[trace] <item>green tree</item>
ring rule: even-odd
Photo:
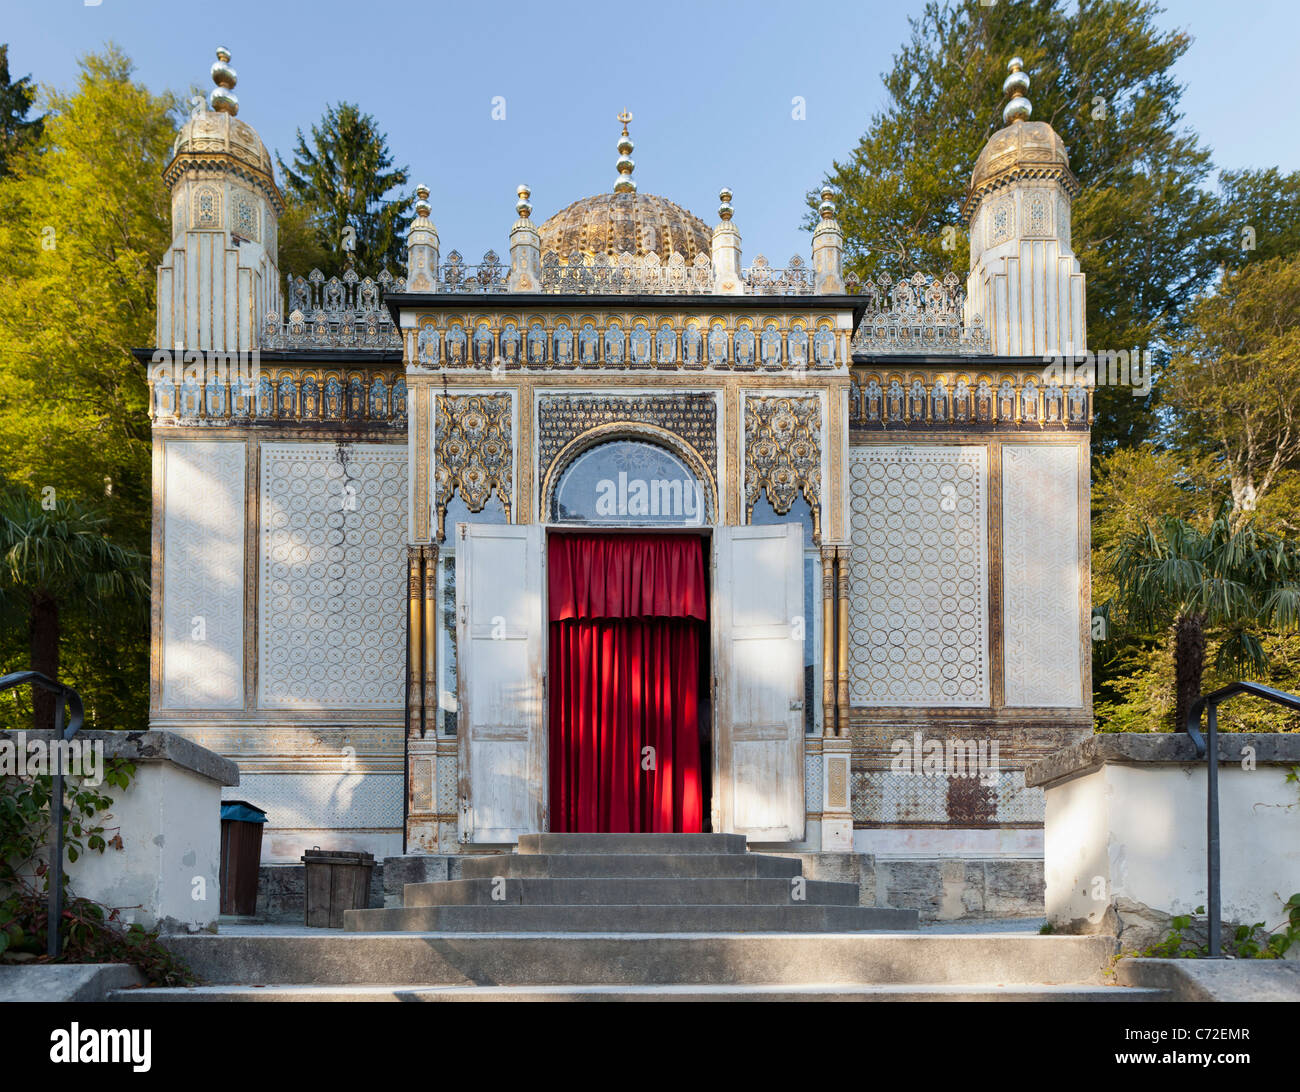
[[[1183,122],[1179,105],[1183,89],[1171,71],[1191,43],[1188,35],[1156,26],[1162,10],[1150,0],[1045,0],[985,6],[976,0],[954,4],[931,2],[911,23],[911,39],[882,78],[891,98],[846,159],[835,162],[825,179],[842,193],[838,218],[845,233],[847,265],[861,276],[968,268],[969,246],[960,209],[979,150],[1001,123],[1002,85],[1009,57],[1020,54],[1032,79],[1033,118],[1050,122],[1063,139],[1083,188],[1073,207],[1072,242],[1088,280],[1087,317],[1089,343],[1095,349],[1157,348],[1176,326],[1180,308],[1211,279],[1223,255],[1223,209],[1202,185],[1210,169],[1210,156]],[[1093,437],[1099,450],[1140,442],[1156,419],[1151,399],[1134,399],[1126,389],[1100,388]]]
[[[312,125],[310,142],[299,129],[291,167],[277,156],[288,196],[304,208],[310,228],[308,236],[326,257],[322,270],[328,275],[341,273],[347,265],[346,236],[355,232],[355,262],[361,272],[373,275],[385,268],[402,266],[404,219],[414,202],[411,196],[386,199],[387,194],[408,184],[409,178],[406,166],[396,167],[385,137],[374,118],[347,102],[328,107],[319,125]]]
[[[107,519],[73,500],[45,502],[23,486],[8,486],[0,494],[0,609],[9,619],[24,618],[29,640],[29,666],[51,678],[60,678],[61,619],[69,614],[85,617],[101,614],[116,601],[139,607],[149,601],[148,557],[107,537]],[[33,690],[34,728],[53,729],[54,698],[44,690]]]
[[[1235,528],[1226,502],[1206,528],[1169,516],[1126,537],[1116,550],[1109,568],[1117,593],[1102,609],[1109,618],[1148,632],[1171,631],[1175,700],[1175,726],[1182,729],[1193,702],[1201,695],[1208,633],[1213,629],[1218,640],[1214,666],[1219,673],[1264,672],[1269,665],[1263,638],[1267,633],[1294,632],[1300,624],[1300,550],[1295,543],[1246,521]]]
[[[9,159],[24,143],[39,141],[43,130],[44,121],[43,117],[27,118],[36,98],[36,90],[28,76],[17,80],[11,80],[7,44],[0,44],[0,178],[7,174]]]
[[[1262,170],[1224,171],[1220,177],[1221,195],[1226,221],[1225,257],[1229,268],[1300,255],[1300,171],[1283,174],[1276,166]]]
[[[1257,511],[1277,483],[1293,477],[1300,462],[1300,258],[1277,257],[1250,264],[1226,276],[1216,291],[1199,299],[1190,311],[1167,377],[1175,414],[1168,430],[1184,443],[1213,455],[1230,488],[1235,518],[1239,520]],[[1294,513],[1282,512],[1283,517],[1294,522]]]
[[[161,178],[180,119],[171,94],[156,95],[132,79],[132,64],[115,46],[83,58],[77,82],[71,90],[42,89],[40,103],[48,111],[41,143],[23,146],[10,162],[11,173],[0,181],[0,467],[6,478],[39,496],[52,487],[61,506],[70,501],[103,515],[107,537],[124,548],[147,553],[152,506],[150,436],[144,371],[129,350],[154,343],[156,266],[170,239],[170,195]],[[62,626],[61,665],[77,679],[93,719],[103,727],[144,727],[148,706],[148,619],[136,611],[118,616],[76,614]],[[23,666],[30,651],[25,626],[0,626],[0,652],[8,664]]]

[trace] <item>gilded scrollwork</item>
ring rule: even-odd
[[[447,395],[441,394],[436,397],[435,503],[437,515],[437,539],[444,540],[447,504],[457,492],[471,512],[481,512],[494,490],[509,520],[511,507],[513,462],[511,398],[508,394],[481,394]]]
[[[766,397],[750,396],[745,399],[745,475],[746,523],[752,518],[753,509],[764,493],[777,515],[788,515],[795,500],[802,494],[812,511],[815,539],[820,541],[821,456],[821,403],[818,397]]]

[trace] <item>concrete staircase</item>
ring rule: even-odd
[[[918,933],[916,911],[859,906],[856,884],[806,880],[798,859],[747,853],[742,835],[579,835],[543,834],[521,837],[517,852],[465,859],[461,879],[405,885],[403,907],[347,912],[344,932],[280,927],[246,927],[218,935],[175,936],[166,941],[207,984],[198,988],[117,990],[110,997],[122,1001],[277,1000],[477,1001],[482,1000],[1159,1000],[1166,991],[1105,984],[1114,946],[1112,938]]]
[[[747,853],[744,836],[727,834],[640,834],[606,835],[539,834],[522,836],[516,853],[467,859],[462,865],[462,879],[405,885],[401,908],[349,911],[344,918],[347,932],[655,932],[852,932],[917,928],[916,911],[860,906],[857,884],[805,880],[799,860]]]

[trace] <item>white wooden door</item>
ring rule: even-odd
[[[540,526],[461,524],[456,527],[456,579],[459,707],[458,726],[460,841],[482,843],[516,843],[520,834],[545,831],[547,819],[547,761],[543,711],[544,601],[544,529]]]
[[[715,689],[714,830],[746,834],[752,842],[800,841],[804,836],[804,784],[803,639],[812,639],[811,620],[804,619],[803,530],[798,524],[715,528]]]

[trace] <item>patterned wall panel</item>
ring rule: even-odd
[[[335,774],[242,774],[240,786],[228,794],[254,801],[268,813],[268,821],[274,829],[400,829],[403,819],[404,777],[400,774]]]
[[[186,441],[165,443],[165,498],[162,643],[162,703],[165,708],[243,708],[243,647],[245,445],[241,442]]]
[[[940,825],[958,828],[1008,824],[1037,824],[1043,821],[1045,811],[1043,790],[1026,788],[1022,770],[1001,771],[990,785],[977,777],[955,778],[944,776],[901,775],[887,771],[854,770],[853,776],[852,807],[855,822],[859,824],[913,824]]]
[[[1007,706],[1048,706],[1077,708],[1082,706],[1082,656],[1080,626],[1079,501],[1078,450],[1071,444],[1007,444],[1002,450],[1003,526],[1003,584],[1005,640],[1005,699]]]
[[[987,452],[983,446],[869,445],[850,450],[851,559],[850,698],[858,706],[986,706],[991,702],[988,635]]]
[[[341,708],[400,709],[404,699],[407,463],[405,447],[390,445],[306,444],[263,444],[261,475],[261,513],[259,705],[263,708]]]
[[[805,809],[808,814],[817,814],[822,810],[823,802],[823,758],[821,753],[805,753]]]

